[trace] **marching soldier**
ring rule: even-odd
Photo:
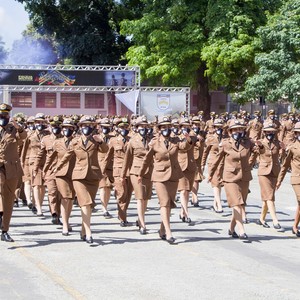
[[[0,106],[0,226],[2,231],[1,236],[2,241],[10,242],[14,241],[8,233],[12,214],[15,196],[15,191],[17,187],[19,173],[22,174],[22,170],[18,153],[18,140],[23,140],[27,137],[26,131],[13,120],[10,123],[10,118],[9,114],[12,108],[10,105],[3,103]]]
[[[261,119],[261,112],[259,111],[255,111],[254,114],[254,119],[250,121],[249,121],[247,129],[247,136],[255,142],[256,141],[260,139],[261,139],[262,130],[263,126],[263,123]]]

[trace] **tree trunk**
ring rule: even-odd
[[[209,82],[208,77],[205,76],[204,73],[206,69],[206,65],[203,61],[197,71],[197,103],[198,111],[202,110],[204,113],[204,117],[205,119],[209,119],[209,115],[211,106],[211,96],[209,92]]]

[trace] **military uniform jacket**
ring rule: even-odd
[[[150,138],[144,138],[139,135],[141,134],[135,134],[130,140],[127,146],[127,151],[126,151],[124,159],[121,173],[121,177],[125,177],[129,170],[129,174],[138,175],[143,164],[143,159],[144,161],[145,156],[149,150],[149,146]],[[153,164],[150,164],[148,167],[144,176],[146,178],[151,178],[153,168]]]
[[[275,140],[270,143],[268,142],[270,141],[265,138],[259,141],[262,143],[262,147],[258,147],[259,158],[259,162],[258,175],[262,175],[264,176],[272,174],[273,176],[277,177],[280,171],[280,167],[279,158],[281,154],[282,150],[279,140]]]
[[[193,132],[191,132],[190,135],[191,141],[192,139],[191,147],[190,147],[187,149],[179,149],[178,154],[178,161],[182,171],[196,172],[197,167],[196,164],[194,157],[194,146],[197,142],[197,138]],[[182,140],[185,138],[183,137],[185,136],[181,135],[178,137]]]
[[[178,162],[178,153],[179,149],[183,150],[187,150],[191,148],[191,144],[188,143],[185,139],[181,140],[177,137],[173,137],[169,138],[169,144],[168,149],[165,143],[165,138],[160,135],[156,136],[158,137],[154,137],[149,145],[150,148],[144,159],[143,164],[140,170],[139,176],[143,177],[147,169],[153,161],[153,170],[151,180],[155,182],[176,181],[183,177],[183,173]]]
[[[0,150],[0,166],[5,168],[6,179],[10,179],[17,178],[23,174],[18,153],[18,140],[23,140],[26,138],[27,134],[25,130],[20,132],[10,123],[4,127],[1,131]]]
[[[282,122],[281,139],[284,143],[286,145],[287,145],[291,144],[294,140],[294,134],[293,129],[295,124],[290,120],[287,120]]]
[[[50,134],[51,133],[47,130],[44,130],[40,132],[37,131],[37,130],[32,134],[28,137],[28,138],[30,145],[29,163],[30,165],[34,165],[38,156],[41,146],[41,141],[43,137]],[[46,158],[45,155],[43,159],[40,163],[41,166],[43,166],[45,162]]]
[[[216,160],[216,157],[219,152],[219,146],[220,142],[216,133],[212,135],[208,136],[205,142],[205,146],[202,159],[202,166],[200,167],[204,168],[207,160],[209,157],[208,164],[212,165],[211,164]]]
[[[107,147],[107,151],[103,152],[98,152],[98,157],[101,169],[103,169],[103,166],[104,160],[106,156],[107,152],[109,148],[110,147]],[[105,143],[108,145],[111,138],[115,136],[111,134],[104,135],[106,134],[101,133],[98,135],[100,135],[104,142]],[[109,160],[107,165],[106,168],[106,170],[112,170],[113,168],[113,160]]]
[[[104,158],[102,166],[101,165],[102,172],[105,172],[109,164],[109,162],[113,160],[113,177],[117,177],[121,176],[121,172],[123,165],[125,155],[129,141],[129,137],[124,137],[120,135],[117,136],[113,137],[112,137],[109,142],[109,148],[105,158]],[[129,171],[128,174],[126,175],[129,175]]]
[[[90,136],[86,139],[82,136],[78,136],[73,138],[73,139],[69,146],[68,150],[59,162],[58,162],[56,175],[61,173],[57,172],[62,169],[67,162],[71,160],[72,157],[76,156],[75,166],[72,175],[72,180],[81,180],[85,179],[90,180],[100,180],[102,176],[101,170],[99,165],[98,156],[98,151],[103,152],[107,151],[107,147],[106,143],[98,143]]]
[[[291,168],[291,184],[300,184],[300,142],[298,141],[293,142],[288,148],[286,156],[284,160],[279,174],[277,182],[280,184],[283,180],[286,173],[290,166]]]
[[[252,180],[252,173],[251,175],[252,166],[255,161],[256,156],[254,143],[250,139],[246,138],[241,140],[239,147],[236,146],[236,142],[232,137],[227,139],[223,140],[219,147],[219,152],[216,157],[216,160],[212,163],[211,168],[209,172],[209,177],[212,177],[217,168],[220,163],[224,162],[223,181],[225,182],[229,182],[248,181]]]
[[[55,164],[53,162],[50,158],[53,158],[54,146],[55,141],[63,137],[62,136],[62,135],[57,136],[52,133],[48,135],[47,135],[42,138],[40,148],[36,156],[36,160],[34,165],[34,169],[36,173],[39,168],[43,170],[45,178],[46,179],[49,177],[52,169]],[[47,162],[47,168],[45,168],[46,166],[46,160]]]

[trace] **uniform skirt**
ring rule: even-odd
[[[258,176],[261,193],[261,200],[264,201],[275,201],[275,190],[277,179],[277,177],[266,175],[268,176],[260,176],[262,175]]]
[[[300,205],[300,184],[292,184],[292,186],[294,190],[296,196],[297,202],[298,200],[298,205]]]
[[[131,173],[130,178],[133,188],[136,200],[148,200],[151,198],[152,192],[152,186],[153,186],[152,182],[150,178],[146,178],[142,177],[142,182],[140,183],[138,183],[138,176]]]
[[[90,205],[92,205],[92,207],[96,206],[95,201],[96,194],[98,190],[99,182],[99,180],[89,180],[84,179],[80,180],[73,180],[73,184],[78,201],[78,203],[80,207]]]
[[[113,178],[112,174],[112,170],[106,170],[106,175],[102,177],[99,183],[99,188],[103,188],[107,187],[108,188],[112,188],[113,186],[114,179]]]
[[[177,194],[178,181],[172,182],[174,181],[167,181],[165,182],[154,182],[155,187],[159,202],[161,208],[162,207],[168,207],[175,208],[176,206],[175,202],[176,192]]]
[[[227,199],[228,205],[230,207],[246,204],[246,202],[249,190],[249,181],[240,181],[236,182],[224,182],[225,191]]]
[[[211,181],[211,186],[214,187],[222,187],[223,185],[222,179],[223,169],[223,165],[218,165],[218,166],[212,177]],[[208,164],[208,173],[210,170],[211,166],[212,165]]]
[[[33,177],[33,165],[30,165],[29,168],[30,168],[31,180],[31,186],[40,186],[44,185],[44,181],[42,169],[38,169],[37,173],[35,177]]]
[[[184,176],[179,179],[178,186],[178,191],[191,191],[193,186],[195,175],[195,171],[191,172],[187,170],[186,169],[183,173]]]
[[[29,158],[26,158],[24,163],[22,167],[23,171],[24,174],[22,178],[23,180],[23,182],[30,181],[31,179],[31,175],[29,167]]]
[[[64,177],[56,177],[56,182],[58,191],[61,197],[61,198],[65,199],[68,198],[73,200],[75,196],[75,191],[73,186],[73,182],[71,178],[66,176],[62,176]]]
[[[205,176],[203,174],[201,169],[199,168],[197,168],[197,172],[196,170],[194,181],[202,182],[205,178]]]

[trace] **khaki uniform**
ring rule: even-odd
[[[259,162],[258,175],[261,192],[261,197],[262,201],[275,201],[275,191],[277,179],[280,169],[279,157],[280,157],[282,150],[280,144],[278,140],[274,140],[271,144],[265,137],[262,141],[261,139],[262,146],[258,148],[259,158]]]
[[[191,145],[184,140],[181,140],[177,137],[172,137],[168,139],[169,146],[167,147],[164,140],[166,139],[159,135],[153,138],[150,144],[150,148],[144,159],[142,167],[140,170],[139,176],[143,177],[147,171],[152,162],[153,164],[153,170],[152,174],[151,179],[154,183],[159,201],[161,207],[176,207],[175,200],[178,184],[179,179],[184,176],[180,166],[178,162],[178,153],[179,149],[183,150],[187,150],[191,148]]]
[[[216,157],[216,160],[212,163],[211,168],[209,172],[209,177],[212,177],[214,173],[217,169],[219,164],[223,161],[224,165],[223,178],[224,185],[227,198],[228,206],[231,207],[245,204],[247,198],[249,187],[249,183],[252,178],[251,169],[256,157],[255,150],[255,145],[250,139],[246,138],[241,140],[241,141],[238,147],[235,141],[232,137],[227,139],[223,140],[219,147],[219,152]]]
[[[124,159],[123,165],[121,173],[121,177],[124,178],[128,172],[129,169],[130,178],[134,191],[136,199],[141,200],[148,200],[151,198],[152,190],[152,184],[151,177],[153,166],[151,163],[142,179],[141,185],[138,182],[138,176],[141,168],[143,164],[143,161],[145,156],[149,150],[149,145],[150,139],[141,137],[139,134],[135,134],[130,140],[128,144]]]
[[[281,122],[282,126],[281,124],[282,129],[280,133],[281,135],[281,139],[286,146],[287,146],[294,142],[294,134],[293,130],[295,125],[295,123],[290,120],[286,120]]]
[[[12,214],[15,197],[15,191],[17,187],[18,179],[19,174],[23,174],[21,166],[20,159],[18,153],[18,141],[26,138],[27,134],[25,130],[19,132],[13,125],[9,123],[5,127],[1,128],[0,133],[0,200],[0,212],[3,212],[2,223],[2,231],[8,231]]]
[[[129,139],[129,137],[124,137],[119,135],[110,139],[109,145],[109,149],[103,162],[102,169],[103,167],[103,173],[105,173],[110,161],[113,160],[113,170],[114,184],[116,195],[118,202],[118,214],[120,221],[127,222],[127,211],[130,201],[133,189],[129,176],[129,171],[125,177],[125,183],[122,182],[122,169]]]
[[[103,152],[107,151],[107,145],[104,143],[98,143],[90,136],[86,139],[82,136],[78,136],[73,139],[66,153],[58,163],[57,168],[57,172],[63,169],[64,165],[68,162],[75,156],[75,164],[72,175],[73,184],[78,200],[80,207],[90,205],[95,206],[95,199],[98,188],[102,175],[98,159],[98,151]]]
[[[246,129],[248,137],[254,141],[261,139],[262,134],[263,122],[260,120],[255,118],[248,123],[247,130]]]
[[[290,145],[287,151],[287,153],[282,165],[278,178],[277,183],[281,184],[288,169],[291,167],[291,183],[295,192],[297,200],[300,206],[300,141],[296,141]]]

